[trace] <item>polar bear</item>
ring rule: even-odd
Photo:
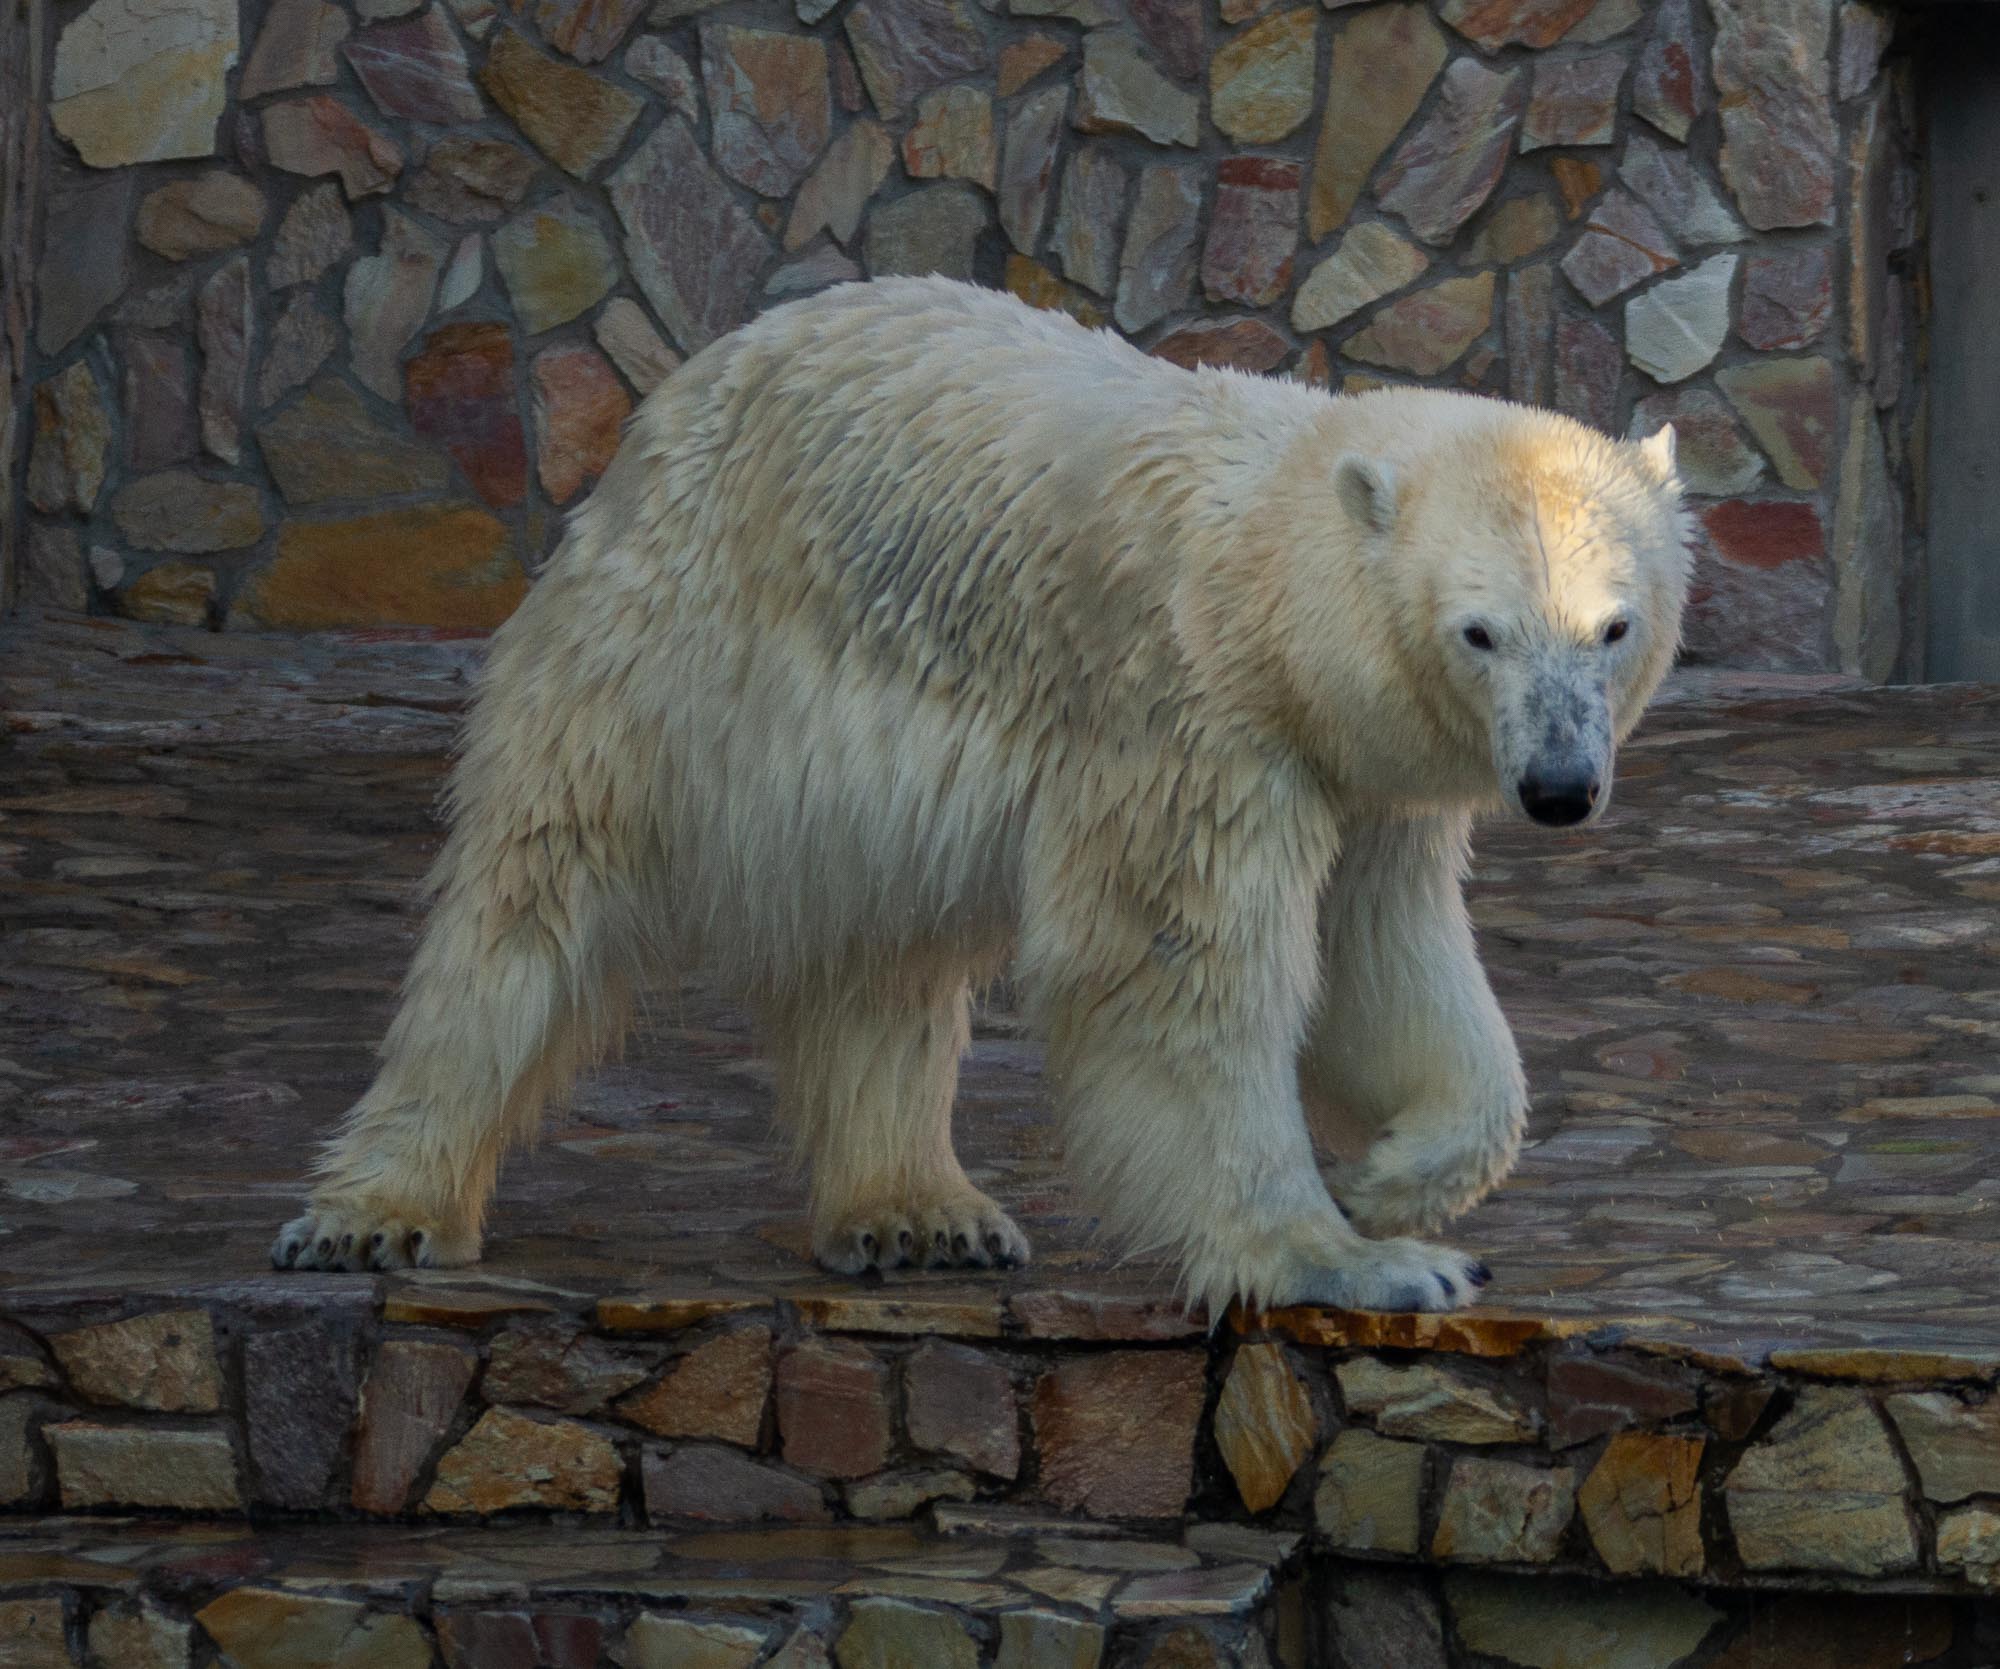
[[[1191,1300],[1444,1311],[1467,1303],[1489,1276],[1474,1257],[1416,1239],[1490,1190],[1515,1159],[1527,1098],[1516,1046],[1482,971],[1461,894],[1472,815],[1504,804],[1546,825],[1582,824],[1604,812],[1615,753],[1674,657],[1689,567],[1670,436],[1621,444],[1560,416],[1459,393],[1390,389],[1340,399],[1299,383],[1169,365],[1114,337],[990,291],[934,278],[849,284],[773,310],[695,356],[651,396],[536,587],[493,640],[450,789],[451,831],[431,878],[432,910],[375,1078],[320,1161],[310,1206],[273,1245],[280,1268],[386,1268],[473,1262],[498,1165],[582,1064],[619,1035],[632,988],[658,966],[708,965],[745,992],[778,1062],[778,1105],[809,1171],[812,1249],[831,1269],[1024,1262],[1025,1237],[955,1159],[949,1122],[971,988],[1010,968],[1041,1031],[1068,1164],[1125,1247],[1174,1255]],[[1321,1174],[1313,1135],[1366,1147]]]

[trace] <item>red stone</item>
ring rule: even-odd
[[[534,1617],[533,1628],[543,1669],[597,1669],[604,1643],[604,1627],[599,1619],[589,1616],[560,1613],[544,1613]]]
[[[1150,351],[1155,356],[1190,369],[1202,366],[1228,367],[1261,374],[1275,369],[1292,350],[1283,336],[1259,319],[1243,318],[1231,320],[1201,320],[1174,331],[1155,344]]]
[[[1276,300],[1290,288],[1298,231],[1301,165],[1258,157],[1240,157],[1224,160],[1217,170],[1218,190],[1202,258],[1201,278],[1209,297],[1263,307]]]
[[[539,1669],[540,1660],[533,1624],[524,1612],[450,1612],[439,1616],[435,1625],[448,1669]]]
[[[642,1459],[642,1480],[647,1513],[652,1519],[680,1518],[729,1523],[764,1521],[818,1522],[830,1517],[819,1488],[801,1478],[757,1462],[734,1451],[703,1446],[684,1446],[667,1455],[649,1451]]]
[[[616,452],[632,402],[611,364],[592,347],[573,344],[548,348],[533,363],[538,468],[544,489],[554,503],[567,503],[587,482],[602,473]]]
[[[1689,0],[1665,0],[1656,14],[1652,31],[1639,56],[1634,79],[1633,106],[1637,114],[1675,139],[1684,140],[1691,126],[1707,104],[1706,90],[1697,63]]]
[[[1623,353],[1615,336],[1594,318],[1562,318],[1555,332],[1553,403],[1556,409],[1605,431],[1612,431],[1616,421],[1618,388],[1624,368]]]
[[[1203,24],[1199,0],[1129,0],[1128,9],[1133,22],[1158,61],[1171,75],[1183,80],[1193,80],[1200,72],[1204,58]]]
[[[949,1454],[995,1476],[1012,1479],[1018,1474],[1020,1455],[1018,1413],[1010,1374],[1004,1364],[976,1349],[931,1339],[914,1352],[904,1366],[905,1415],[910,1441],[919,1448]]]
[[[1819,559],[1825,554],[1824,532],[1817,509],[1812,504],[1795,501],[1724,500],[1702,511],[1701,520],[1718,555],[1733,563],[1758,568],[1775,568],[1787,563]]]
[[[1206,1390],[1206,1357],[1191,1351],[1117,1351],[1071,1359],[1041,1376],[1033,1396],[1034,1430],[1040,1458],[1039,1493],[1059,1507],[1097,1517],[1172,1517],[1181,1513],[1194,1484],[1193,1447]]]
[[[471,1352],[458,1345],[399,1339],[383,1343],[362,1390],[351,1494],[352,1504],[363,1512],[396,1513],[403,1509],[411,1484],[452,1421],[478,1362]]]
[[[368,27],[345,45],[344,54],[374,101],[385,114],[444,126],[479,120],[485,112],[470,80],[464,51],[440,7],[432,6],[411,19]]]
[[[841,1340],[813,1340],[786,1351],[779,1359],[776,1377],[778,1422],[784,1457],[791,1464],[824,1477],[858,1478],[878,1470],[887,1462],[891,1433],[888,1367],[864,1346]]]
[[[1736,334],[1748,345],[1759,350],[1795,349],[1809,346],[1823,335],[1832,309],[1833,260],[1830,248],[1817,245],[1750,257],[1745,263]]]
[[[1559,1357],[1548,1366],[1547,1385],[1550,1442],[1557,1447],[1568,1447],[1612,1431],[1629,1430],[1694,1411],[1698,1398],[1691,1374],[1670,1364],[1638,1366],[1586,1356]]]
[[[520,503],[527,493],[526,437],[514,394],[514,350],[508,327],[495,322],[448,325],[432,333],[406,368],[406,399],[412,426],[419,435],[449,452],[482,498],[491,506],[505,507]]]
[[[1441,14],[1458,32],[1490,51],[1518,42],[1538,49],[1552,45],[1593,9],[1598,0],[1446,0]]]

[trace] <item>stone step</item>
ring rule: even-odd
[[[213,1646],[234,1669],[589,1669],[609,1660],[630,1669],[893,1669],[1085,1669],[1151,1665],[1185,1669],[1300,1669],[1308,1662],[1298,1537],[1218,1524],[1150,1536],[1058,1517],[980,1510],[944,1511],[925,1525],[665,1531],[624,1529],[574,1522],[453,1528],[321,1523],[259,1528],[239,1521],[64,1517],[0,1522],[0,1663],[11,1669],[185,1669]]]

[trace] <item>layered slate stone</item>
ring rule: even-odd
[[[682,115],[692,122],[699,120],[701,105],[700,81],[689,61],[658,35],[641,35],[628,49],[623,60],[626,75],[660,95],[669,113]]]
[[[641,396],[650,392],[683,361],[656,331],[641,305],[625,297],[613,297],[591,327],[598,344]]]
[[[227,1433],[218,1427],[184,1428],[109,1425],[73,1419],[43,1427],[43,1436],[53,1452],[62,1505],[69,1510],[98,1507],[165,1508],[182,1511],[231,1512],[242,1506],[234,1453]]]
[[[1599,318],[1563,315],[1557,319],[1553,335],[1551,392],[1553,407],[1600,430],[1611,431],[1616,425],[1619,385],[1626,359],[1619,338]]]
[[[772,1338],[769,1328],[754,1326],[731,1330],[704,1342],[672,1364],[656,1383],[627,1397],[617,1406],[621,1417],[664,1437],[709,1438],[752,1448],[758,1446],[773,1383]]]
[[[1236,301],[1255,308],[1273,303],[1290,289],[1297,239],[1301,170],[1297,164],[1254,157],[1226,159],[1217,169],[1217,190],[1201,261],[1202,286],[1212,301]]]
[[[1329,328],[1420,277],[1429,268],[1429,256],[1378,221],[1360,223],[1344,235],[1332,253],[1315,268],[1294,296],[1292,320],[1295,329],[1305,331]]]
[[[1828,52],[1833,8],[1821,0],[1712,0],[1716,37],[1711,56],[1723,133],[1720,159],[1723,177],[1745,219],[1759,230],[1833,223],[1838,145],[1830,98]]]
[[[1597,0],[1445,0],[1440,13],[1453,28],[1489,52],[1517,43],[1540,49],[1555,44],[1592,10]]]
[[[638,97],[607,80],[538,50],[512,29],[503,29],[496,35],[480,73],[480,85],[534,145],[560,167],[580,179],[589,176],[615,153],[644,106]]]
[[[1827,245],[1812,245],[1747,257],[1744,266],[1744,282],[1736,320],[1736,333],[1747,346],[1762,351],[1794,350],[1811,346],[1821,338],[1829,322],[1833,303],[1833,252]]]
[[[1650,211],[1635,198],[1615,189],[1604,197],[1591,212],[1584,229],[1560,264],[1564,273],[1588,302],[1597,307],[1641,282],[1677,265],[1679,258],[1671,238]]]
[[[1068,102],[1068,89],[1055,85],[1018,103],[1007,124],[997,198],[999,223],[1016,249],[1031,256],[1039,244],[1058,159],[1063,118]]]
[[[110,438],[109,417],[101,388],[87,360],[78,360],[36,386],[32,406],[32,439],[26,483],[27,498],[35,508],[51,515],[71,509],[88,516],[93,510],[106,477]]]
[[[1719,353],[1728,330],[1730,290],[1738,258],[1727,254],[1712,257],[1684,276],[1664,280],[1627,304],[1625,311],[1626,352],[1634,365],[1662,384],[1682,381],[1709,365]]]
[[[402,395],[401,353],[422,327],[430,311],[447,252],[446,246],[410,215],[384,207],[382,243],[377,254],[357,259],[348,267],[343,292],[345,318],[352,346],[352,364],[356,376],[369,390],[391,401]]]
[[[1316,241],[1346,223],[1377,163],[1420,105],[1448,52],[1444,36],[1420,0],[1370,7],[1340,24],[1332,49],[1325,112],[1314,156],[1308,201],[1308,235]]]
[[[253,239],[263,226],[264,196],[247,178],[221,170],[213,170],[186,180],[173,181],[147,194],[140,204],[135,229],[140,243],[171,260],[184,260],[234,248]]]
[[[1635,133],[1628,139],[1618,178],[1672,231],[1676,241],[1685,246],[1739,243],[1747,235],[1706,179],[1695,171],[1686,151],[1660,145],[1644,135]]]
[[[217,269],[199,291],[196,319],[202,366],[197,403],[203,446],[210,454],[232,465],[242,460],[241,433],[248,393],[248,375],[254,319],[248,256],[238,255]]]
[[[1328,1645],[1343,1669],[1448,1669],[1440,1609],[1422,1573],[1373,1570],[1352,1564],[1341,1570],[1326,1612]]]
[[[1686,1662],[1720,1624],[1722,1613],[1693,1592],[1667,1584],[1615,1587],[1550,1579],[1529,1584],[1502,1575],[1448,1572],[1443,1588],[1460,1643],[1468,1651],[1507,1663],[1551,1669],[1643,1669]]]
[[[1532,92],[1521,127],[1520,148],[1527,151],[1555,146],[1609,145],[1614,139],[1619,92],[1626,66],[1625,56],[1616,52],[1565,60],[1541,59],[1534,66]]]
[[[482,499],[498,509],[521,503],[527,492],[526,438],[514,387],[514,346],[509,328],[502,324],[460,323],[433,330],[406,368],[407,407],[412,427],[419,436],[449,453]]]
[[[1702,1438],[1622,1431],[1614,1433],[1578,1493],[1578,1503],[1593,1545],[1608,1569],[1620,1575],[1652,1574],[1683,1577],[1700,1575],[1706,1563],[1700,1528],[1701,1505],[1699,1472],[1704,1444]]]
[[[645,1357],[563,1324],[525,1324],[508,1327],[491,1340],[480,1393],[488,1403],[545,1407],[572,1414],[593,1414],[646,1379],[649,1365]]]
[[[463,47],[441,8],[433,4],[408,20],[379,24],[363,30],[344,46],[344,55],[376,105],[386,115],[443,126],[480,120],[485,111],[471,80]]]
[[[1205,1377],[1201,1355],[1182,1351],[1146,1352],[1128,1350],[1068,1359],[1042,1375],[1036,1383],[1032,1403],[1041,1495],[1059,1507],[1097,1517],[1169,1517],[1181,1512],[1193,1484],[1193,1444],[1204,1398]]]
[[[1708,86],[1693,29],[1691,0],[1663,0],[1653,16],[1652,29],[1634,67],[1633,111],[1674,140],[1685,141],[1693,124],[1709,106]]]
[[[1553,1559],[1575,1510],[1575,1474],[1571,1468],[1542,1468],[1511,1461],[1466,1455],[1453,1459],[1430,1549],[1436,1558],[1452,1562],[1547,1563]]]
[[[1238,1350],[1217,1406],[1213,1426],[1215,1439],[1245,1506],[1254,1514],[1280,1502],[1295,1475],[1312,1451],[1319,1427],[1309,1394],[1280,1344],[1247,1344]]]
[[[1199,0],[1128,0],[1125,10],[1147,46],[1167,72],[1181,81],[1192,81],[1200,74],[1204,49],[1203,19]]]
[[[1081,131],[1088,133],[1121,133],[1142,136],[1157,143],[1193,147],[1198,141],[1200,100],[1194,92],[1175,86],[1147,57],[1137,35],[1124,29],[1093,30],[1085,39],[1074,124]]]
[[[1528,73],[1489,70],[1472,58],[1460,58],[1445,71],[1431,114],[1399,145],[1377,182],[1376,195],[1383,208],[1402,217],[1421,240],[1434,244],[1447,243],[1466,220],[1487,200],[1504,170],[1528,96]]]
[[[87,1637],[90,1659],[97,1664],[118,1664],[121,1669],[185,1669],[193,1649],[192,1624],[170,1616],[150,1604],[108,1606],[93,1613],[88,1624]]]
[[[900,1664],[923,1665],[928,1669],[978,1669],[980,1648],[961,1622],[947,1613],[926,1609],[900,1600],[871,1598],[855,1602],[849,1623],[834,1644],[840,1669],[896,1669]]]
[[[1915,1533],[1903,1496],[1904,1472],[1878,1414],[1866,1398],[1844,1389],[1803,1389],[1792,1411],[1739,1461],[1724,1485],[1729,1521],[1739,1555],[1750,1569],[1821,1570],[1877,1575],[1914,1566],[1919,1556]]]
[[[495,232],[492,243],[494,256],[520,324],[528,335],[540,334],[583,314],[609,293],[618,276],[613,247],[590,214],[573,198],[564,196],[522,213]]]
[[[330,182],[304,190],[284,216],[265,256],[265,279],[274,291],[314,280],[346,258],[352,249],[351,222],[338,186]]]
[[[1142,169],[1122,253],[1114,315],[1121,330],[1136,333],[1186,305],[1192,293],[1201,209],[1200,177],[1196,168],[1157,164]]]
[[[469,135],[449,135],[431,148],[420,171],[410,181],[406,196],[411,206],[455,224],[485,224],[499,221],[524,200],[540,167],[531,154],[505,141]]]
[[[66,23],[57,42],[48,88],[50,122],[91,167],[104,168],[215,154],[217,125],[226,103],[225,76],[238,57],[238,9],[233,0],[98,0]]]
[[[976,1349],[939,1340],[928,1340],[903,1363],[903,1390],[906,1426],[912,1443],[921,1449],[950,1456],[988,1474],[1011,1479],[1018,1474],[1021,1456],[1018,1416],[1011,1376],[1005,1364]]]
[[[768,1636],[762,1631],[719,1622],[706,1622],[648,1612],[636,1618],[626,1633],[621,1657],[627,1669],[749,1669],[761,1658]]]
[[[703,29],[702,64],[711,117],[711,156],[724,173],[765,196],[785,197],[799,184],[827,144],[832,113],[825,45],[813,38],[725,25]]]
[[[1219,130],[1239,144],[1274,144],[1303,124],[1311,112],[1316,71],[1317,14],[1314,8],[1301,8],[1278,14],[1225,41],[1210,65],[1210,116]]]
[[[887,1461],[892,1438],[888,1368],[880,1359],[860,1345],[844,1341],[816,1340],[788,1349],[779,1358],[776,1375],[777,1422],[785,1460],[794,1466],[825,1478],[858,1478],[880,1469]]]
[[[403,168],[404,158],[399,146],[358,119],[346,107],[328,95],[313,95],[266,106],[263,112],[263,148],[273,167],[305,176],[338,175],[345,195],[351,200],[388,191]]]
[[[991,190],[995,183],[998,155],[991,99],[977,87],[955,86],[928,93],[918,102],[916,115],[901,145],[905,171],[913,178],[957,178],[971,181]]]
[[[211,481],[186,470],[164,470],[132,480],[111,498],[112,515],[124,538],[139,549],[202,553],[239,549],[256,543],[267,526],[257,490],[245,483]]]
[[[1341,353],[1354,360],[1421,376],[1435,375],[1458,360],[1491,323],[1496,277],[1489,271],[1440,281],[1387,304],[1372,316],[1365,328],[1342,342]]]
[[[1838,385],[1832,362],[1815,355],[1795,358],[1765,359],[1717,372],[1716,383],[1767,455],[1781,482],[1801,491],[1816,488],[1829,472],[1838,435]]]
[[[195,457],[199,441],[194,405],[195,372],[190,348],[182,342],[148,333],[122,336],[119,349],[125,370],[123,394],[127,463],[135,473],[145,474]]]
[[[305,395],[259,426],[256,442],[287,505],[313,505],[341,499],[369,500],[441,490],[448,484],[448,469],[440,452],[421,446],[377,417],[359,393],[331,375],[316,382]]]
[[[1952,1504],[1976,1495],[2000,1494],[2000,1407],[1991,1403],[1972,1405],[1945,1391],[1900,1394],[1887,1399],[1885,1408],[1910,1455],[1926,1499]]]
[[[243,1340],[244,1402],[248,1442],[254,1475],[253,1499],[259,1503],[302,1511],[321,1510],[358,1405],[358,1378],[353,1337],[319,1324],[254,1331]]]
[[[551,502],[565,504],[610,464],[633,406],[609,361],[587,344],[566,344],[548,348],[535,357],[531,370],[534,393],[538,475]]]
[[[1079,147],[1065,171],[1052,239],[1052,252],[1067,277],[1100,295],[1110,295],[1116,287],[1119,249],[1129,177],[1109,146],[1093,144]]]
[[[1359,1358],[1340,1364],[1335,1373],[1348,1414],[1372,1416],[1377,1430],[1384,1435],[1475,1444],[1505,1443],[1531,1440],[1536,1429],[1532,1415],[1505,1394],[1428,1362],[1399,1367],[1373,1358]]]
[[[448,1514],[486,1514],[523,1506],[600,1513],[615,1510],[622,1468],[617,1452],[608,1440],[584,1426],[568,1420],[536,1420],[503,1408],[488,1408],[463,1439],[439,1460],[435,1481],[424,1500],[426,1511]]]
[[[331,86],[340,75],[339,46],[347,39],[352,26],[347,13],[329,0],[274,0],[248,58],[236,94],[241,101],[306,86]]]
[[[988,225],[989,213],[984,196],[968,184],[948,183],[929,185],[875,209],[870,217],[865,238],[865,261],[872,276],[937,274],[962,280],[973,279],[977,241]]]
[[[1902,562],[1902,500],[1890,471],[1881,429],[1866,400],[1850,401],[1848,438],[1844,448],[1834,530],[1833,559],[1838,582],[1832,635],[1841,669],[1878,681],[1887,681],[1895,670],[1901,646],[1903,609]],[[1888,1406],[1923,1477],[1926,1494],[1932,1493],[1931,1478],[1917,1454],[1919,1438],[1893,1398]],[[1920,1424],[1926,1411],[1911,1410]]]
[[[949,83],[975,77],[990,69],[990,49],[972,11],[960,0],[860,0],[845,13],[844,28],[869,96],[883,119],[895,120],[905,114],[922,94]]]
[[[478,1363],[473,1353],[457,1344],[411,1339],[390,1339],[381,1344],[363,1387],[352,1472],[351,1503],[362,1512],[392,1514],[402,1511],[416,1477],[451,1424]],[[323,617],[328,611],[323,597],[315,608],[312,581],[316,577],[337,585],[349,576],[330,569],[322,551],[340,554],[331,541],[316,551],[311,534],[302,548],[294,539],[294,573],[273,584],[262,575],[251,589],[270,591],[261,607],[281,617]],[[438,513],[423,510],[412,521],[397,517],[377,518],[374,531],[386,533],[439,529]]]
[[[1426,1454],[1423,1444],[1386,1438],[1364,1428],[1341,1430],[1322,1456],[1314,1503],[1315,1522],[1335,1547],[1355,1551],[1412,1554],[1418,1552]]]
[[[684,119],[670,116],[627,160],[610,179],[610,196],[625,230],[625,248],[632,275],[683,350],[694,352],[744,319],[772,251],[763,229],[707,161]]]

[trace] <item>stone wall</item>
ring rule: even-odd
[[[40,42],[45,31],[42,0],[0,0],[0,610],[6,607],[14,595],[24,529],[20,517],[23,452],[20,418],[25,402],[30,326],[33,215],[40,170],[41,125],[36,116],[40,99]]]
[[[1705,660],[1887,674],[1916,666],[1913,491],[1918,220],[1912,72],[1890,54],[1890,13],[1860,0],[1326,0],[877,0],[160,0],[158,29],[134,31],[119,0],[94,0],[53,20],[47,223],[38,282],[30,591],[144,617],[300,628],[350,623],[488,626],[505,615],[614,446],[621,418],[670,366],[760,307],[859,274],[943,270],[1108,324],[1179,363],[1222,362],[1345,388],[1415,380],[1545,402],[1620,432],[1679,422],[1703,540],[1690,650]]]

